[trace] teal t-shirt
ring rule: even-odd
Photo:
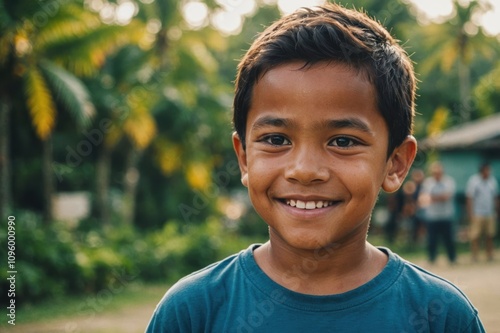
[[[289,290],[271,280],[254,261],[253,250],[260,245],[252,245],[248,249],[209,266],[182,279],[169,289],[155,310],[146,332],[182,332],[247,333],[268,332],[279,333],[302,332],[389,332],[393,333],[414,332],[485,332],[476,310],[462,292],[451,283],[424,270],[404,260],[386,248],[380,248],[389,258],[387,265],[375,278],[363,285],[346,293],[324,296],[306,295]],[[295,276],[299,279],[305,276]]]

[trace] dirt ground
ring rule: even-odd
[[[459,257],[458,264],[450,267],[444,257],[439,258],[438,262],[432,266],[425,262],[415,262],[422,267],[430,271],[447,279],[459,287],[467,296],[472,303],[478,310],[486,332],[491,333],[500,333],[500,251],[496,251],[495,260],[492,262],[488,262],[483,258],[475,263],[471,262],[470,256],[463,256]]]
[[[484,260],[472,264],[469,256],[465,255],[459,257],[457,265],[450,267],[443,256],[439,257],[436,264],[431,266],[424,261],[420,262],[416,261],[420,266],[449,280],[461,288],[478,310],[487,333],[500,333],[500,251],[497,251],[495,261],[489,263]],[[152,303],[123,309],[115,313],[90,317],[80,317],[51,320],[42,323],[20,324],[1,331],[13,333],[62,333],[136,333],[143,332],[158,300],[151,300]]]

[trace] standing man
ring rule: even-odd
[[[469,178],[466,189],[467,203],[467,211],[471,225],[470,226],[470,236],[472,257],[473,261],[477,260],[479,249],[479,240],[482,234],[485,234],[486,244],[486,250],[488,261],[493,261],[494,245],[494,237],[496,233],[496,213],[499,209],[498,186],[496,179],[491,174],[491,168],[488,163],[484,163],[480,166],[479,173],[473,175]]]
[[[438,161],[431,164],[429,169],[431,176],[426,178],[422,186],[420,201],[425,208],[425,219],[427,224],[428,240],[428,256],[430,263],[434,263],[437,255],[437,248],[439,239],[443,240],[450,264],[455,264],[456,256],[453,222],[455,213],[454,207],[455,181],[450,177],[444,174],[443,166]]]

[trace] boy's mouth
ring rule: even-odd
[[[321,200],[315,201],[306,201],[290,199],[286,199],[285,201],[287,205],[297,208],[301,209],[308,210],[318,209],[330,206],[334,204],[334,201]]]

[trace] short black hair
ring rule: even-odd
[[[276,66],[298,60],[303,61],[309,66],[322,61],[342,63],[365,74],[375,88],[377,105],[388,127],[389,135],[388,156],[413,132],[414,105],[416,82],[412,63],[406,52],[382,25],[361,12],[348,9],[336,4],[327,5],[311,8],[302,8],[293,13],[283,17],[270,26],[255,40],[238,65],[233,106],[233,125],[244,147],[247,117],[252,101],[253,87],[262,75]]]

